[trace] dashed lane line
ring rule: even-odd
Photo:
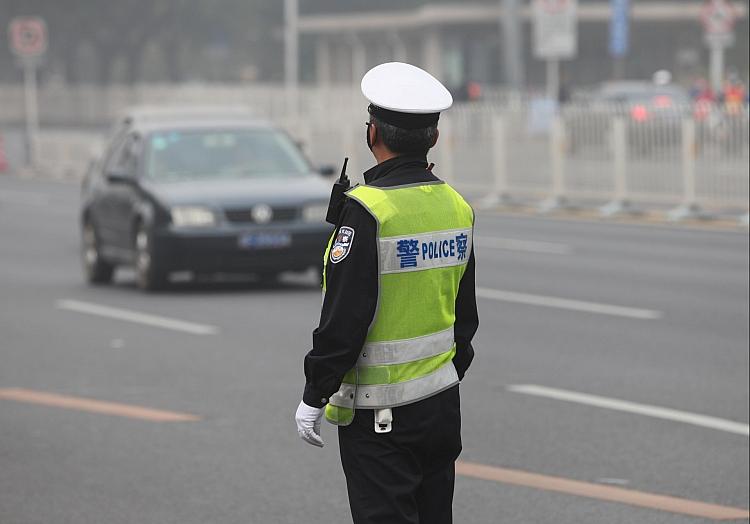
[[[214,326],[196,323],[129,310],[69,299],[57,300],[56,305],[58,309],[114,319],[177,331],[198,335],[214,335],[218,333],[218,328]]]
[[[635,414],[697,426],[745,436],[750,436],[750,428],[748,424],[720,418],[662,407],[637,403],[617,399],[531,384],[524,385],[512,385],[506,386],[507,390],[516,393],[542,397]]]
[[[575,311],[589,313],[645,320],[654,320],[662,317],[663,313],[655,310],[630,307],[569,299],[551,296],[539,295],[477,287],[476,292],[477,297],[505,302]]]
[[[140,406],[102,401],[91,399],[23,389],[0,389],[0,399],[9,400],[20,402],[108,415],[157,422],[173,422],[196,421],[200,418],[190,414],[160,410]]]
[[[750,512],[746,509],[730,507],[686,499],[585,482],[565,478],[544,475],[518,470],[497,467],[481,464],[459,461],[456,465],[456,474],[468,477],[578,496],[599,500],[619,503],[694,517],[718,520],[750,519]]]

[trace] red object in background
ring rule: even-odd
[[[630,112],[631,114],[631,118],[636,121],[642,122],[648,119],[649,115],[648,109],[642,105],[637,105],[632,107]]]
[[[0,134],[0,173],[6,172],[8,168],[8,164],[6,155],[5,151],[4,142],[2,134]]]
[[[482,89],[480,84],[476,82],[469,82],[467,85],[467,96],[468,100],[473,101],[477,100],[481,98],[481,93]]]
[[[695,119],[701,121],[706,119],[710,114],[713,107],[713,101],[706,99],[698,99],[695,104],[693,114]]]
[[[653,102],[655,107],[660,108],[667,108],[672,106],[672,100],[670,96],[666,95],[659,95],[654,98]]]
[[[11,49],[17,56],[24,57],[36,57],[44,54],[47,49],[47,30],[45,21],[38,17],[16,17],[9,23],[8,32]]]
[[[729,104],[731,103],[742,104],[745,98],[745,91],[744,87],[740,84],[730,84],[725,88],[724,93],[724,97],[725,103]]]

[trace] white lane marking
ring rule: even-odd
[[[65,299],[56,301],[59,309],[115,319],[178,331],[199,335],[213,335],[218,333],[218,328],[213,326],[189,322],[176,319],[142,313],[135,311],[122,309],[74,300]]]
[[[556,308],[590,313],[624,317],[647,320],[659,319],[663,316],[662,312],[654,310],[636,308],[561,298],[549,296],[528,294],[503,290],[499,290],[477,287],[476,292],[477,296],[481,298],[528,305]]]
[[[748,424],[720,418],[662,407],[631,402],[617,399],[536,385],[529,384],[527,385],[510,385],[506,387],[508,391],[587,405],[683,423],[746,436],[750,436],[750,429]]]
[[[476,236],[475,242],[479,248],[499,249],[513,251],[527,252],[543,254],[569,254],[573,251],[570,246],[566,244],[542,241],[536,241],[506,238]]]

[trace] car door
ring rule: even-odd
[[[115,168],[126,142],[127,136],[123,133],[115,136],[110,145],[102,163],[100,176],[93,188],[92,214],[97,231],[101,249],[110,256],[119,256],[115,249],[117,244],[116,225],[116,215],[114,209],[115,198],[113,194],[119,190],[118,183],[113,183],[109,178],[109,174],[115,172]]]
[[[128,258],[133,246],[133,240],[132,225],[134,221],[134,212],[139,200],[138,170],[140,151],[140,140],[136,134],[130,134],[125,137],[124,143],[115,157],[111,172],[116,173],[118,180],[110,180],[109,201],[109,207],[111,215],[111,230],[113,237],[113,245]]]

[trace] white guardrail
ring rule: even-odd
[[[568,106],[559,111],[545,104],[507,108],[476,104],[459,104],[441,116],[439,144],[429,159],[436,163],[435,172],[467,195],[487,205],[510,203],[528,204],[538,202],[542,211],[573,205],[600,206],[601,214],[610,215],[642,208],[673,209],[672,218],[695,216],[699,210],[744,214],[748,211],[749,167],[747,107],[732,113],[717,110],[709,117],[697,118],[689,111],[679,111],[651,119],[635,119],[628,112],[613,108],[594,112],[588,107]],[[364,144],[365,111],[359,111],[354,117],[340,111],[298,120],[284,119],[286,126],[306,147],[308,154],[319,162],[336,164],[346,153],[350,158],[351,172],[356,173],[370,166],[372,159]]]
[[[542,211],[568,205],[599,206],[604,215],[630,211],[633,207],[673,209],[672,219],[690,215],[699,209],[745,215],[748,211],[749,123],[747,106],[729,108],[710,106],[676,108],[651,112],[610,105],[570,104],[559,110],[550,102],[495,93],[489,101],[456,104],[440,118],[440,141],[430,158],[436,164],[435,172],[474,200],[489,205],[508,203],[539,204]],[[40,106],[42,130],[37,138],[38,170],[56,176],[82,176],[93,152],[105,141],[101,133],[77,130],[67,125],[80,109],[78,125],[95,123],[101,128],[125,107],[132,104],[171,105],[244,104],[285,128],[303,147],[314,163],[338,165],[348,155],[353,178],[373,164],[365,143],[366,101],[347,87],[300,89],[294,104],[279,86],[234,87],[186,86],[143,87],[56,91],[42,91]],[[14,90],[0,89],[0,132],[6,135],[5,145],[23,141],[1,124],[21,119],[20,104],[5,104],[20,95]],[[48,122],[59,124],[51,131]]]

